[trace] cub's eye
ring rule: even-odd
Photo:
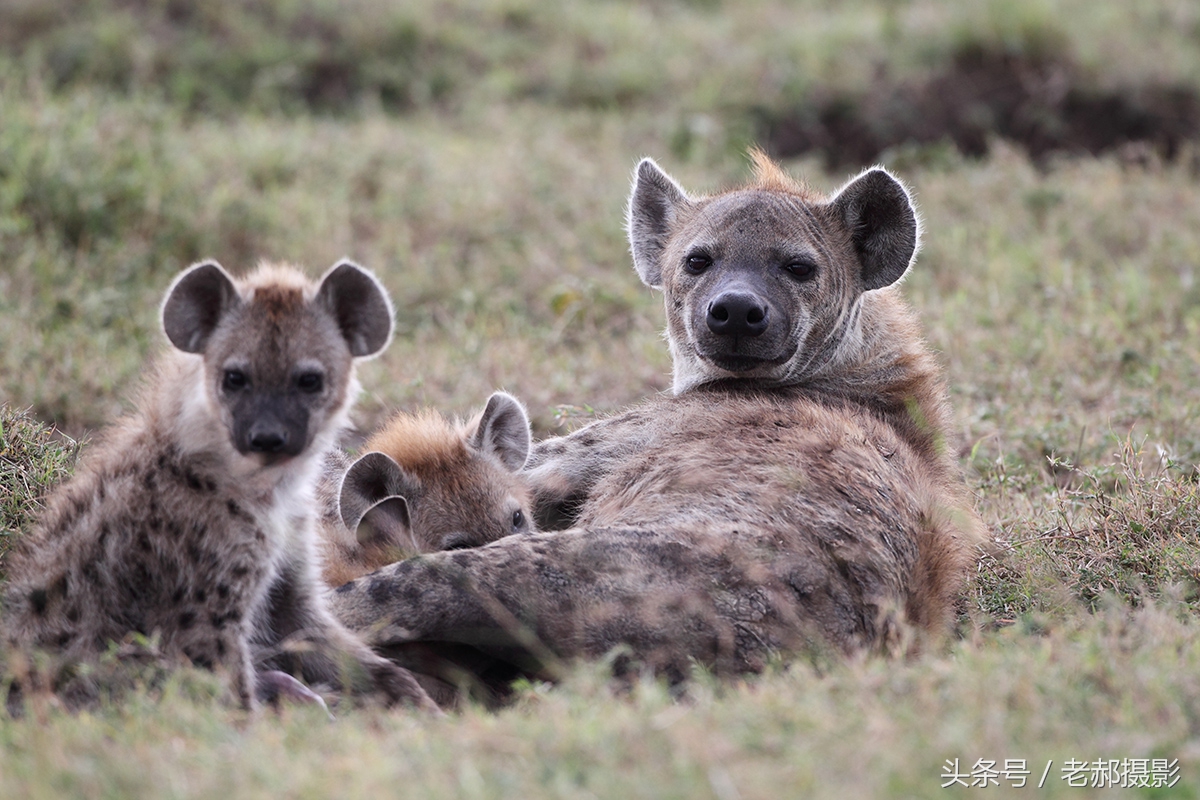
[[[696,253],[689,256],[685,262],[685,269],[692,274],[699,274],[705,271],[712,263],[712,259],[708,255],[701,253]]]
[[[246,388],[249,384],[249,378],[242,371],[234,369],[230,369],[224,371],[222,386],[223,390],[229,392],[237,391]]]
[[[525,517],[523,512],[519,509],[512,513],[512,526],[514,530],[519,530],[525,526]]]
[[[307,372],[299,375],[296,381],[297,388],[301,391],[307,393],[316,393],[321,391],[323,387],[323,378],[320,373],[312,372]]]
[[[784,270],[799,281],[808,281],[812,279],[816,276],[817,269],[816,265],[812,261],[805,259],[798,259],[788,263],[784,266]]]

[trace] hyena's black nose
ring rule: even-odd
[[[707,314],[707,326],[714,334],[733,336],[759,336],[768,329],[768,307],[762,299],[752,293],[733,291],[728,291],[719,295],[710,303]]]
[[[279,453],[286,447],[288,439],[286,430],[267,426],[254,426],[249,434],[250,451],[268,453]]]

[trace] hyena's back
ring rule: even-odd
[[[228,475],[198,457],[184,457],[149,430],[115,430],[101,457],[85,464],[69,487],[56,495],[41,524],[12,563],[6,597],[8,633],[13,639],[79,656],[95,653],[132,631],[143,634],[164,633],[163,649],[209,667],[227,661],[248,620],[242,618],[270,565],[269,547],[240,493],[230,490]]]

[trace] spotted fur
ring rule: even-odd
[[[64,671],[46,676],[28,671],[15,687],[62,689],[78,663],[93,660],[113,644],[148,636],[168,660],[182,660],[228,673],[241,706],[255,706],[257,669],[284,669],[310,680],[341,681],[346,659],[394,702],[430,703],[411,675],[376,655],[332,617],[319,590],[314,557],[312,493],[319,463],[341,429],[356,391],[353,360],[379,352],[390,340],[392,310],[383,287],[361,267],[342,261],[315,284],[290,267],[267,265],[240,281],[209,261],[186,270],[174,283],[163,306],[163,326],[175,349],[163,355],[131,415],[115,424],[84,456],[73,479],[52,494],[48,507],[11,562],[4,598],[3,634],[13,652],[52,652]]]

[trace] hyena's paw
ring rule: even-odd
[[[369,666],[371,676],[377,688],[384,693],[388,700],[388,705],[409,704],[434,716],[445,716],[443,711],[429,696],[409,671],[396,665],[385,659],[381,659]]]

